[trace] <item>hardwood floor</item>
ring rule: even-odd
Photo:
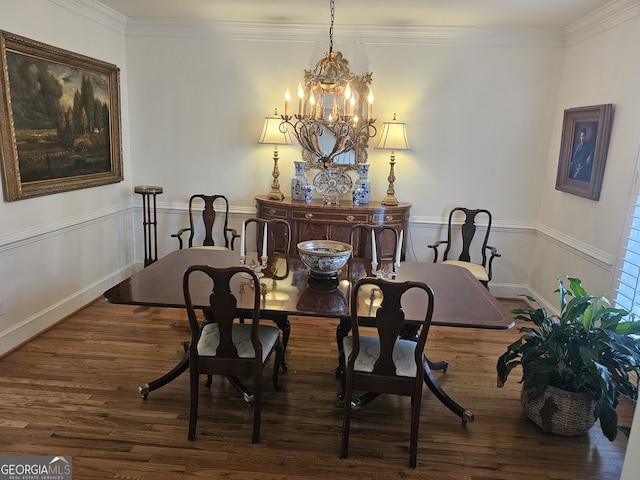
[[[417,469],[408,469],[409,399],[383,395],[353,418],[349,459],[339,459],[342,412],[335,399],[339,384],[332,373],[336,364],[335,319],[293,317],[288,351],[289,371],[280,377],[285,388],[277,393],[266,380],[260,445],[251,444],[251,410],[224,379],[215,378],[211,390],[202,387],[197,439],[187,441],[188,405],[188,374],[141,400],[137,387],[169,370],[183,356],[182,341],[190,336],[184,311],[112,305],[99,300],[43,334],[0,360],[0,455],[71,455],[74,479],[179,479],[194,478],[248,480],[267,479],[419,478],[475,480],[496,479],[619,479],[627,441],[621,433],[613,443],[604,438],[597,424],[587,435],[571,438],[545,434],[524,417],[519,400],[518,374],[503,389],[496,388],[495,363],[502,350],[519,335],[516,329],[499,331],[433,327],[426,344],[431,358],[451,360],[448,373],[435,372],[440,383],[451,396],[475,414],[475,422],[465,425],[424,389]],[[625,399],[618,411],[625,424],[630,425],[634,409]],[[507,308],[513,308],[514,300],[507,300]]]

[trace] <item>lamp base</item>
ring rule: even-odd
[[[273,155],[274,166],[272,174],[273,179],[272,181],[271,190],[267,197],[273,200],[283,200],[285,195],[281,192],[278,178],[280,174],[278,167],[278,154],[277,145],[274,145],[274,157]]]
[[[390,171],[388,181],[389,182],[385,198],[382,200],[381,204],[387,206],[397,206],[399,202],[395,196],[395,191],[394,187],[395,177],[394,169],[395,161],[395,155],[393,151],[390,158]]]
[[[266,197],[272,200],[282,200],[286,197],[285,196],[282,192],[278,191],[274,191],[272,190]]]

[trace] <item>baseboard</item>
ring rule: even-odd
[[[78,291],[43,310],[13,325],[6,330],[0,333],[0,359],[4,356],[65,319],[102,296],[103,292],[131,275],[140,268],[138,264],[133,263],[88,286],[82,290]]]

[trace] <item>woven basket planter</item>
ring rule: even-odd
[[[576,393],[563,390],[549,385],[542,395],[530,400],[528,391],[522,388],[521,393],[521,400],[526,416],[544,431],[566,436],[574,436],[586,433],[594,424],[596,419],[595,410],[595,402],[592,395],[585,393]]]

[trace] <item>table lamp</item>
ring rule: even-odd
[[[282,119],[277,115],[277,108],[273,117],[265,117],[263,129],[258,141],[258,143],[265,144],[272,144],[274,148],[273,158],[274,166],[272,174],[273,178],[270,192],[268,195],[268,199],[281,200],[284,198],[284,194],[280,191],[278,161],[278,145],[289,145],[292,143],[291,138],[288,132],[281,130]]]
[[[407,138],[406,131],[406,123],[396,122],[396,115],[395,113],[392,122],[384,122],[380,140],[375,148],[391,150],[390,165],[390,173],[387,179],[389,183],[386,196],[382,201],[382,205],[394,206],[398,205],[398,201],[395,196],[394,184],[395,180],[394,168],[395,162],[395,150],[406,150],[410,149]]]

